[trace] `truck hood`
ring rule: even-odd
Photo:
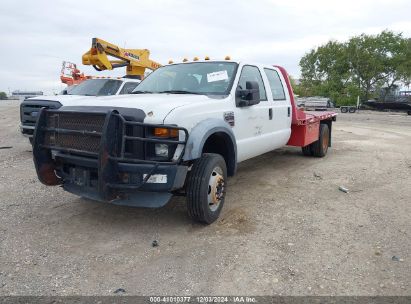
[[[165,118],[173,109],[189,104],[207,102],[212,98],[204,95],[184,94],[137,94],[135,95],[107,96],[95,97],[84,97],[80,99],[70,100],[70,102],[62,103],[65,106],[97,106],[120,107],[142,109],[146,114],[145,122],[149,122],[162,123]]]

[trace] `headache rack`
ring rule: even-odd
[[[61,110],[41,109],[35,131],[33,154],[35,163],[39,178],[44,184],[51,185],[61,184],[69,176],[70,172],[64,169],[69,164],[80,165],[82,167],[95,169],[98,191],[106,199],[110,198],[110,189],[140,189],[155,172],[159,166],[180,164],[188,137],[188,130],[173,125],[155,124],[149,124],[133,120],[129,116],[120,114],[117,110],[112,109],[105,112],[85,112]],[[132,166],[139,164],[148,165],[149,170],[140,183],[124,183],[121,177],[121,171],[124,165]],[[154,137],[152,131],[155,128],[178,129],[179,138],[162,138]],[[159,159],[153,156],[152,151],[155,144],[167,145],[171,154],[165,159]]]

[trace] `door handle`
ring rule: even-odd
[[[272,108],[269,108],[269,120],[272,120],[273,116],[273,113]]]

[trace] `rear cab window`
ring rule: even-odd
[[[138,83],[139,82],[126,82],[122,88],[119,94],[131,94],[132,91],[137,87]]]
[[[278,72],[272,69],[267,68],[263,68],[269,82],[270,87],[273,99],[274,100],[284,100],[286,99],[283,85],[279,76]]]

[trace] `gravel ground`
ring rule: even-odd
[[[18,103],[0,102],[0,256],[0,295],[112,295],[116,289],[123,288],[126,295],[200,295],[411,295],[411,117],[404,114],[372,113],[340,114],[334,127],[333,147],[324,159],[302,157],[298,148],[284,148],[242,163],[236,176],[230,179],[226,203],[219,221],[208,227],[193,223],[187,216],[183,198],[175,198],[164,208],[153,210],[122,207],[85,200],[65,192],[60,187],[44,187],[37,179],[32,161],[31,145],[18,131]],[[339,186],[349,189],[349,193],[340,192]],[[159,247],[152,247],[153,239],[158,241]]]

